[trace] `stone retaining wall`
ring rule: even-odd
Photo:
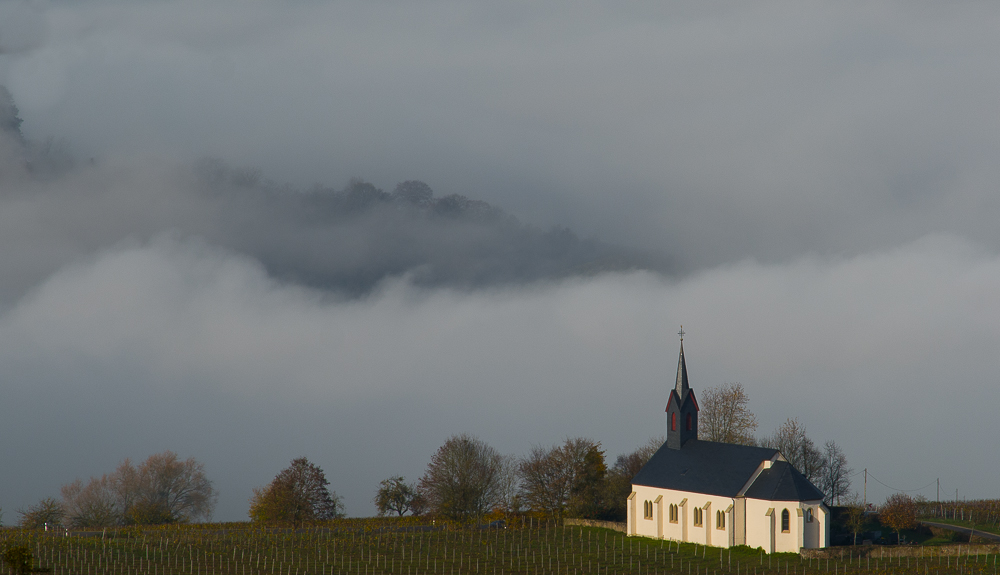
[[[801,549],[800,554],[803,558],[812,559],[838,558],[838,560],[861,557],[881,558],[912,557],[964,556],[982,554],[1000,554],[1000,544],[964,544],[933,546],[905,545],[899,546],[873,545],[842,546],[814,549]]]
[[[582,519],[572,519],[568,518],[563,521],[564,526],[581,526],[596,527],[610,529],[624,533],[626,532],[626,523],[622,522],[623,523],[596,520]]]

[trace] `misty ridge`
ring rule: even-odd
[[[18,110],[9,92],[0,86],[0,127],[3,131],[2,164],[4,228],[0,237],[8,247],[34,250],[32,268],[0,285],[3,295],[16,297],[69,260],[129,240],[146,241],[164,232],[192,236],[255,259],[276,279],[355,297],[368,294],[385,279],[405,277],[413,286],[470,289],[504,286],[632,270],[673,271],[668,256],[579,237],[566,227],[541,230],[486,202],[455,194],[437,197],[429,185],[419,181],[404,181],[388,192],[360,179],[352,179],[342,190],[319,185],[303,190],[269,181],[256,168],[231,166],[219,159],[209,158],[184,166],[164,166],[162,160],[130,161],[127,165],[105,166],[101,161],[78,161],[59,140],[34,143],[22,133]],[[7,264],[31,259],[7,255]]]

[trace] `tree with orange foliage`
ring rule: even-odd
[[[266,487],[253,489],[249,517],[256,522],[293,525],[298,526],[308,522],[333,519],[343,516],[343,508],[340,498],[328,489],[329,483],[322,469],[303,456],[292,461],[290,466],[279,473]]]
[[[879,519],[882,524],[895,530],[897,534],[897,540],[900,541],[900,531],[904,529],[910,529],[916,527],[917,523],[916,514],[916,505],[913,499],[909,496],[903,493],[896,493],[888,497],[886,501],[881,507],[879,511]]]

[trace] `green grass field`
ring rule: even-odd
[[[995,524],[966,521],[948,518],[928,518],[927,520],[929,521],[975,529],[974,530],[1000,535],[1000,528]]]
[[[530,575],[553,574],[642,575],[662,573],[780,575],[822,573],[911,573],[915,574],[974,573],[997,573],[997,555],[923,559],[859,559],[856,551],[844,560],[805,560],[794,554],[767,555],[747,547],[729,550],[675,542],[626,537],[612,530],[584,527],[558,527],[553,523],[533,524],[502,529],[472,529],[440,524],[428,525],[409,520],[360,519],[339,521],[298,530],[265,530],[245,524],[222,524],[132,529],[66,535],[16,529],[0,529],[0,546],[26,546],[35,557],[35,565],[58,575],[126,574],[177,575],[224,574],[228,575],[381,574],[408,575],[436,574]]]

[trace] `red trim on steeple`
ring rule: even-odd
[[[689,393],[689,395],[696,409],[696,411],[700,411],[700,408],[697,401],[694,393],[692,389]]]
[[[668,400],[665,411],[669,411],[671,402],[672,402],[676,405],[678,410],[680,409],[681,405],[680,399],[677,395],[676,390],[671,390],[669,395]]]

